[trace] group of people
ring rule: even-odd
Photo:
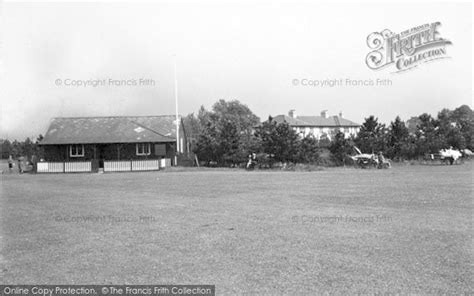
[[[371,166],[372,167],[379,168],[377,169],[390,168],[391,166],[391,162],[387,159],[386,159],[381,151],[376,154],[370,154],[372,155],[368,158],[362,158],[357,160],[357,162],[360,166],[365,167]]]
[[[385,159],[385,158],[382,152],[380,151],[377,155],[373,155],[372,160],[378,168],[390,168],[391,164],[389,160]],[[253,153],[248,155],[248,161],[246,165],[246,169],[253,169],[257,163],[257,153]]]
[[[391,165],[390,161],[386,160],[381,151],[380,150],[377,156],[377,167],[380,168],[390,168],[391,166]]]
[[[23,157],[19,157],[17,161],[18,165],[18,172],[21,174],[25,173],[24,172],[24,170]],[[10,155],[8,159],[8,164],[9,172],[13,172],[14,162],[12,155]]]
[[[251,153],[253,154],[249,154],[248,159],[247,166],[246,164],[246,169],[253,169],[255,166],[257,161],[257,157],[256,153]]]

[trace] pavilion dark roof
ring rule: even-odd
[[[104,117],[83,117],[53,118],[47,132],[40,144],[42,145],[69,144],[134,143],[147,142],[172,142],[176,140],[176,117],[173,115],[165,115],[161,116],[126,116]]]

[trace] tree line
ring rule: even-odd
[[[439,112],[436,118],[426,113],[411,119],[414,127],[412,131],[409,130],[405,122],[402,121],[398,115],[387,127],[372,116],[366,119],[355,139],[355,143],[362,149],[369,152],[374,151],[382,151],[394,160],[415,159],[429,153],[438,153],[440,149],[443,149],[451,147],[458,150],[467,149],[473,150],[474,146],[473,131],[474,133],[474,117],[473,112],[470,107],[465,104],[453,110],[444,109]]]
[[[39,135],[35,141],[31,140],[28,136],[24,141],[20,141],[16,140],[11,141],[8,139],[0,139],[1,144],[0,147],[0,154],[2,159],[7,159],[11,156],[16,159],[22,156],[31,159],[32,155],[40,156],[40,149],[38,143],[43,139],[43,135]]]
[[[452,147],[456,149],[474,149],[474,114],[469,106],[463,105],[453,110],[443,109],[434,117],[426,113],[410,119],[408,124],[398,116],[388,125],[382,123],[374,116],[367,117],[356,135],[347,138],[339,131],[331,133],[328,137],[317,139],[310,135],[302,137],[285,122],[277,124],[271,116],[263,122],[252,112],[248,106],[236,100],[227,101],[219,100],[208,110],[202,106],[197,114],[191,113],[183,119],[187,134],[192,144],[192,149],[202,163],[220,166],[242,165],[247,162],[249,154],[255,153],[259,156],[259,160],[270,165],[277,162],[286,163],[329,164],[339,165],[348,162],[348,155],[354,154],[354,145],[365,153],[382,153],[389,158],[397,161],[419,159],[427,154],[438,153],[440,149]],[[30,158],[34,155],[40,155],[39,143],[44,136],[40,135],[34,140],[28,138],[23,141],[1,140],[1,156],[4,160],[11,155],[14,159],[23,156]]]
[[[409,125],[398,116],[388,125],[379,122],[375,116],[366,117],[358,133],[347,139],[341,131],[332,132],[329,136],[317,139],[311,135],[305,137],[301,136],[285,122],[277,123],[270,117],[261,123],[259,118],[244,104],[236,100],[228,101],[220,100],[214,104],[210,110],[201,107],[197,114],[192,113],[184,118],[185,128],[193,143],[192,149],[202,163],[225,166],[241,165],[247,161],[249,154],[254,153],[261,155],[260,161],[265,161],[271,164],[276,162],[289,163],[297,163],[320,164],[328,161],[335,165],[344,164],[348,159],[348,155],[354,154],[354,146],[358,147],[363,153],[376,153],[381,152],[387,157],[397,161],[419,159],[430,153],[438,153],[440,149],[452,147],[456,149],[474,149],[474,141],[472,137],[474,129],[474,117],[473,112],[469,106],[463,105],[454,110],[442,109],[435,118],[426,113],[410,119]]]

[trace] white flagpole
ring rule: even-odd
[[[180,144],[179,134],[180,122],[179,124],[178,105],[178,89],[177,70],[176,55],[174,55],[174,70],[175,90],[175,105],[176,125],[176,150],[175,161],[175,165],[177,165],[177,156],[180,151],[179,143]]]

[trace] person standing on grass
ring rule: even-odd
[[[11,172],[13,168],[13,162],[12,155],[9,155],[8,162],[9,171]]]
[[[22,161],[22,157],[19,157],[18,160],[18,169],[20,174],[23,174]]]
[[[250,153],[248,157],[248,162],[246,166],[246,169],[250,169],[250,168],[252,164],[252,156]]]
[[[379,150],[378,157],[379,164],[383,164],[385,161],[384,157],[381,150],[380,152]]]

